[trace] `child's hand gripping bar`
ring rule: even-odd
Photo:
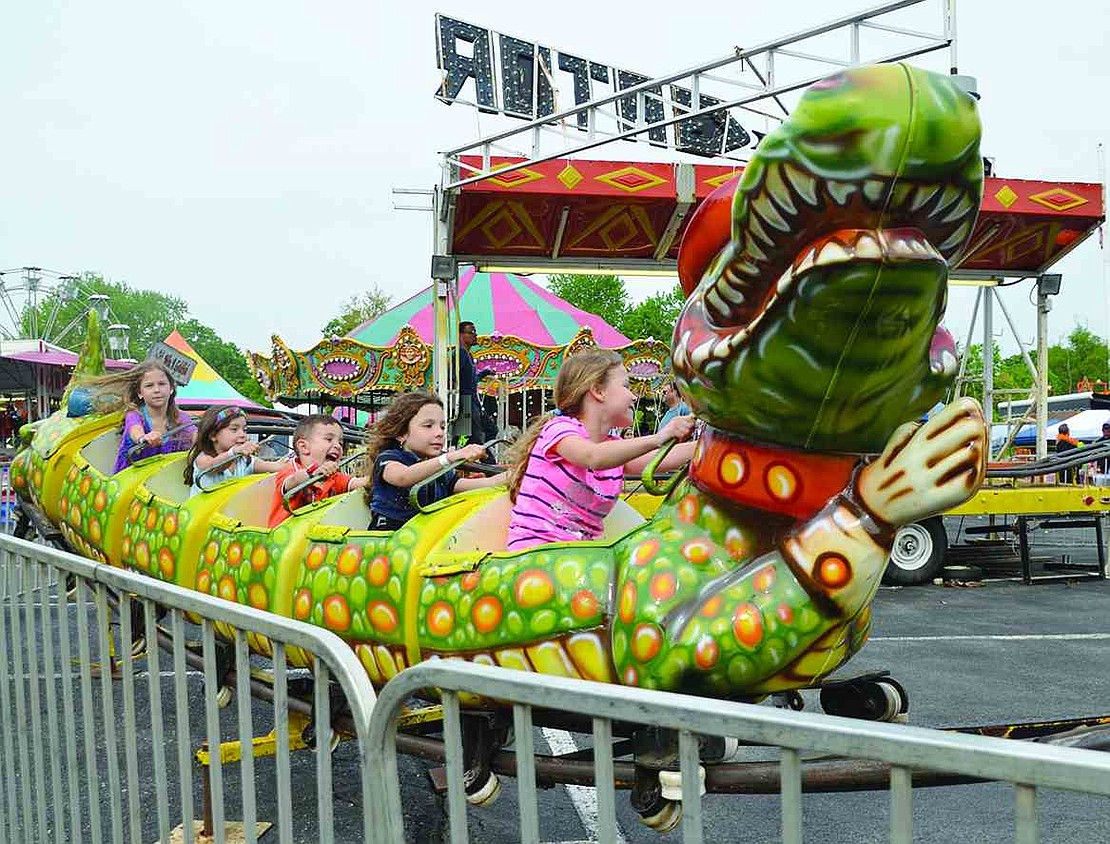
[[[170,440],[176,434],[195,426],[195,421],[190,421],[169,429],[162,433],[163,442]],[[151,447],[151,443],[141,442],[129,449],[126,456],[129,463],[133,463],[141,452],[146,448]]]
[[[289,503],[292,498],[300,492],[314,485],[327,478],[328,476],[320,472],[316,472],[310,476],[304,481],[283,493],[282,500],[286,509],[292,512]],[[341,469],[353,462],[364,457],[362,451],[343,458],[338,461],[338,468]]]
[[[199,487],[201,478],[209,474],[220,470],[232,463],[241,457],[246,456],[252,457],[255,455],[245,455],[238,453],[232,453],[218,460],[202,471],[194,475],[194,481]],[[276,444],[288,449],[289,447],[284,444],[275,436],[259,440],[258,447],[259,452],[263,446]],[[202,491],[207,492],[212,490],[202,488]]]
[[[419,495],[422,490],[446,474],[459,468],[463,467],[484,473],[490,473],[491,467],[469,463],[465,460],[457,460],[451,462],[428,477],[410,487],[409,502],[411,507],[421,513],[428,512],[419,501]],[[512,440],[505,438],[497,438],[481,444],[487,452],[494,446],[500,444],[510,444]],[[496,469],[492,474],[499,474],[502,469]]]

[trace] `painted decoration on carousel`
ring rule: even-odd
[[[80,553],[228,600],[324,626],[348,640],[376,685],[421,659],[449,657],[551,674],[745,700],[813,684],[840,667],[867,640],[871,606],[897,526],[943,511],[972,496],[984,477],[986,430],[977,403],[963,398],[921,425],[911,421],[939,398],[956,370],[950,342],[940,327],[948,263],[965,248],[975,217],[982,178],[975,102],[947,78],[897,64],[849,70],[809,89],[791,119],[768,137],[729,198],[723,230],[710,209],[693,221],[683,249],[690,295],[676,330],[674,368],[686,398],[706,423],[691,468],[647,522],[620,501],[600,541],[543,545],[516,554],[503,551],[510,503],[504,489],[475,490],[439,501],[393,533],[367,532],[368,512],[359,492],[308,505],[274,529],[264,527],[273,476],[240,478],[191,499],[181,481],[181,455],[156,457],[109,475],[119,435],[120,413],[46,422],[12,464],[13,485],[23,500],[36,503]],[[353,375],[339,354],[328,378]],[[284,352],[274,358],[275,379],[290,363]],[[252,636],[251,646],[265,653],[269,643]]]
[[[403,391],[433,388],[432,350],[410,325],[403,325],[390,346],[370,346],[349,338],[324,339],[306,352],[293,352],[275,335],[273,356],[268,359],[256,353],[249,358],[252,372],[270,398],[327,395],[346,400],[371,391]],[[478,370],[490,370],[497,378],[479,385],[480,392],[490,393],[495,389],[494,381],[510,392],[550,388],[565,358],[577,350],[598,345],[590,327],[584,325],[565,346],[539,346],[522,338],[497,334],[480,336],[471,352]],[[615,348],[622,356],[630,372],[633,391],[642,396],[654,395],[661,379],[670,373],[668,344],[648,338]]]

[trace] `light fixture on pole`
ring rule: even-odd
[[[1060,293],[1062,274],[1056,273],[1046,273],[1039,276],[1037,282],[1039,296],[1054,296]]]
[[[130,325],[119,323],[115,323],[107,326],[107,339],[111,357],[116,360],[123,360],[128,356],[129,346]]]

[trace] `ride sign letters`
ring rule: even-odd
[[[196,361],[163,342],[157,342],[151,348],[148,354],[148,359],[155,360],[163,364],[168,370],[176,383],[180,386],[188,385],[196,365]]]
[[[447,104],[455,103],[466,81],[473,80],[476,107],[481,111],[530,120],[571,107],[564,103],[556,107],[557,82],[563,78],[571,83],[575,107],[645,82],[652,78],[441,15],[436,16],[437,65],[444,78],[435,96]],[[667,126],[651,127],[647,132],[648,143],[670,146],[687,153],[711,156],[750,146],[759,133],[750,133],[725,110]],[[643,123],[654,124],[690,112],[692,91],[674,84],[656,87],[643,92]],[[618,128],[623,131],[633,128],[639,121],[637,95],[617,100]],[[699,93],[700,107],[705,108],[724,102],[718,98]],[[585,132],[589,127],[586,112],[576,114],[576,128]]]

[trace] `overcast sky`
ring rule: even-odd
[[[399,301],[427,284],[432,224],[426,214],[393,210],[392,187],[430,188],[439,176],[437,151],[507,126],[507,122],[437,102],[433,19],[437,12],[643,73],[661,75],[870,6],[847,0],[679,4],[476,2],[211,2],[207,0],[97,3],[41,0],[10,4],[4,16],[0,103],[5,124],[0,269],[32,264],[63,272],[96,271],[113,280],[181,295],[196,316],[239,345],[268,353],[273,332],[296,348],[308,348],[345,299],[375,282]],[[1103,0],[1071,0],[1067,4],[959,0],[959,69],[978,77],[985,134],[983,149],[1003,176],[1101,181],[1098,143],[1110,140],[1110,5]],[[1107,264],[1096,235],[1057,266],[1066,279],[1051,320],[1054,336],[1080,320],[1105,337],[1108,323]],[[1026,284],[1005,294],[1024,337],[1032,339],[1034,319]],[[962,334],[970,307],[966,290],[953,293],[949,327]],[[658,279],[629,279],[638,297],[660,288]],[[939,24],[939,4],[930,4],[925,20]],[[635,145],[618,157],[638,158],[643,146]]]

